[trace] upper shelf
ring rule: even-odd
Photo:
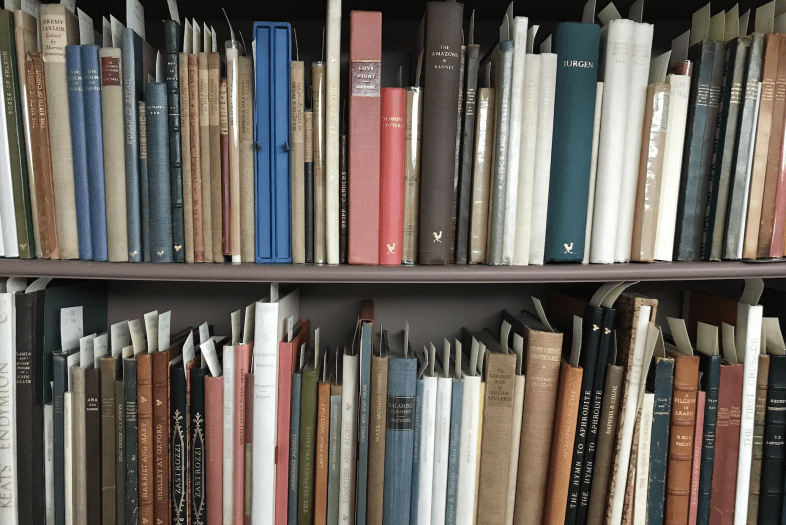
[[[169,264],[34,260],[0,259],[0,276],[15,276],[149,281],[232,282],[350,283],[497,283],[655,281],[739,279],[752,277],[771,278],[786,278],[786,261],[768,262],[682,262],[647,264],[633,263],[606,265],[561,265],[492,267],[483,265],[417,266],[400,266],[394,267],[364,266],[220,264]]]

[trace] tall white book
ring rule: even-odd
[[[585,249],[582,264],[588,264],[589,260],[592,226],[594,208],[595,192],[597,169],[597,160],[598,154],[601,116],[603,95],[604,82],[597,82],[596,96],[593,126],[593,136],[591,160],[588,201],[587,210],[587,218],[585,232]]]
[[[253,431],[252,446],[255,452],[252,457],[252,474],[254,482],[252,486],[252,505],[251,512],[253,525],[273,525],[276,511],[275,502],[277,416],[277,387],[279,342],[283,340],[286,332],[286,319],[292,317],[299,320],[299,290],[295,289],[279,300],[275,297],[257,302],[255,308],[253,361],[254,381]]]
[[[73,444],[72,405],[71,392],[67,391],[64,394],[64,493],[65,505],[65,525],[74,525],[73,486]]]
[[[415,517],[417,525],[431,525],[431,514],[433,487],[436,410],[436,404],[438,381],[435,376],[424,376],[423,403],[423,409],[420,433],[420,442],[418,458],[420,475],[418,494],[412,494],[412,498],[418,497],[417,517]]]
[[[355,479],[356,457],[358,378],[359,355],[343,355],[343,376],[341,430],[340,476],[339,491],[339,523],[343,525],[353,525],[355,517]]]
[[[556,78],[557,64],[557,55],[553,53],[540,53],[540,82],[538,104],[538,118],[537,125],[535,162],[530,233],[529,264],[542,265],[544,261],[546,230],[550,175]]]
[[[340,85],[341,53],[340,45],[341,39],[341,0],[328,0],[327,11],[326,42],[326,95],[327,99],[326,110],[326,185],[325,189],[326,195],[326,256],[328,264],[339,264],[339,161]]]
[[[664,167],[662,178],[656,229],[654,259],[662,261],[672,261],[674,251],[674,240],[683,152],[690,87],[690,77],[686,75],[672,75],[667,75],[667,82],[671,87],[668,110],[666,140],[663,163]]]
[[[44,441],[45,461],[44,465],[45,489],[45,511],[46,525],[54,525],[55,516],[54,511],[54,460],[53,455],[54,451],[53,434],[53,404],[49,403],[44,406]]]
[[[462,420],[460,440],[460,449],[458,471],[458,490],[456,520],[456,525],[473,525],[474,506],[476,490],[476,478],[478,455],[478,433],[480,421],[480,388],[481,378],[476,375],[469,376],[466,372],[463,376],[462,412]]]
[[[511,37],[514,42],[514,52],[511,89],[510,118],[509,122],[507,175],[505,201],[505,215],[503,235],[503,264],[510,264],[513,259],[515,240],[516,216],[520,152],[523,106],[523,91],[528,23],[527,17],[516,16],[513,21],[513,33]]]
[[[16,417],[0,417],[0,471],[3,475],[0,485],[0,515],[0,523],[19,523],[18,518],[17,495],[18,494],[16,456]],[[11,414],[15,414],[16,400],[15,388],[16,384],[16,377],[15,310],[13,293],[0,293],[0,398],[9,410]]]
[[[520,138],[520,154],[518,180],[518,194],[515,227],[515,244],[512,265],[529,265],[530,226],[535,170],[535,156],[537,148],[537,127],[540,80],[540,70],[541,55],[528,54],[525,60],[525,69],[524,76],[522,128]]]
[[[638,451],[635,482],[634,511],[633,525],[647,525],[647,518],[648,488],[650,465],[650,452],[654,403],[654,393],[645,393],[642,404],[639,434]]]
[[[601,206],[594,206],[590,250],[590,263],[613,263],[614,261],[619,212],[617,206],[620,200],[624,161],[624,150],[628,105],[629,83],[631,67],[631,54],[634,36],[634,22],[626,19],[611,20],[601,31],[601,57],[603,64],[600,69],[600,80],[604,82],[604,87],[599,140],[598,161],[595,190],[595,203],[605,203]]]
[[[635,205],[637,189],[645,107],[654,25],[645,23],[635,23],[633,34],[633,45],[631,59],[631,69],[628,90],[627,118],[625,128],[622,177],[618,204],[619,216],[617,226],[615,252],[615,262],[628,262],[630,258]]]
[[[3,222],[2,217],[2,213],[0,213],[0,256],[5,256],[5,253],[3,241],[3,225],[2,227]]]
[[[224,346],[222,367],[224,388],[223,393],[223,513],[223,525],[233,525],[234,515],[234,447],[235,413],[235,346],[230,344]]]
[[[437,390],[434,440],[434,460],[431,514],[431,524],[445,523],[445,515],[447,492],[447,477],[450,443],[449,439],[452,399],[453,378],[446,372],[437,379]]]

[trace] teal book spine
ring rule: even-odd
[[[338,525],[339,474],[340,472],[340,433],[342,412],[341,394],[332,394],[330,398],[330,417],[329,448],[328,463],[329,461],[328,478],[327,525]]]
[[[302,377],[300,373],[294,373],[292,379],[291,415],[290,420],[290,444],[289,467],[289,481],[287,523],[289,525],[296,525],[298,520],[298,490],[299,458],[300,433],[301,415]]]
[[[554,34],[555,51],[558,57],[556,78],[550,184],[549,189],[544,260],[548,262],[583,262],[591,161],[600,38],[600,29],[598,25],[569,22],[557,24]]]
[[[159,263],[173,263],[172,224],[168,121],[167,88],[166,83],[147,83],[145,87],[147,142],[147,151],[149,210],[149,233],[151,262]]]
[[[445,518],[445,525],[455,525],[457,520],[458,469],[459,461],[463,398],[463,379],[454,379],[452,387],[451,414],[449,441],[449,453],[447,477],[447,492]]]

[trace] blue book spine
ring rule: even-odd
[[[151,262],[150,238],[149,192],[148,161],[147,136],[147,124],[146,105],[145,101],[138,101],[139,158],[140,207],[141,234],[142,246],[142,260],[145,262]]]
[[[674,360],[664,359],[657,362],[655,371],[654,402],[651,443],[650,456],[650,480],[648,496],[648,523],[663,523],[666,485],[666,475],[668,462],[669,434],[671,412]]]
[[[410,512],[410,517],[409,521],[410,525],[417,525],[419,484],[419,450],[421,430],[423,415],[423,405],[424,383],[423,379],[416,380],[415,397],[415,416],[413,436],[412,470],[411,477],[411,489],[410,494],[416,497],[411,497]],[[391,380],[390,363],[389,365],[389,385]],[[387,440],[386,442],[386,451],[387,449]]]
[[[255,93],[255,112],[254,139],[257,146],[255,154],[256,263],[291,263],[291,209],[290,186],[290,162],[288,148],[284,146],[290,142],[290,71],[291,51],[290,24],[275,22],[254,22],[254,37],[256,42]]]
[[[340,443],[341,437],[340,433],[342,414],[342,402],[340,394],[332,394],[330,398],[330,429],[328,465],[328,490],[327,513],[327,525],[338,525],[339,484],[340,466]]]
[[[302,375],[299,373],[294,373],[292,379],[292,390],[290,424],[290,445],[289,468],[288,504],[287,521],[288,525],[297,525],[298,515],[297,509],[298,501],[299,448],[300,436],[300,419],[301,405]]]
[[[163,263],[173,263],[172,221],[168,121],[167,87],[164,82],[145,84],[145,90],[147,141],[149,202],[149,223],[151,258],[152,262]]]
[[[81,50],[83,85],[84,84],[85,125],[87,172],[90,202],[90,219],[93,259],[97,261],[107,261],[108,257],[104,163],[100,69],[98,53],[99,46],[93,45],[81,45]]]
[[[446,525],[456,525],[456,520],[457,499],[458,487],[458,467],[459,461],[463,398],[463,380],[459,379],[454,379],[452,387],[451,416],[449,443],[449,457],[447,477],[447,492],[445,522]]]
[[[138,102],[142,100],[142,83],[143,79],[142,66],[142,40],[131,28],[123,28],[122,49],[123,96],[125,151],[127,216],[129,262],[143,262],[141,221],[139,137]]]
[[[67,45],[66,50],[67,84],[72,145],[77,222],[80,260],[93,260],[93,255],[91,237],[90,209],[90,197],[87,170],[87,162],[84,87],[82,72],[82,62],[80,46],[76,45]]]
[[[370,369],[372,349],[372,322],[363,320],[361,330],[359,383],[360,387],[360,396],[358,434],[358,461],[356,479],[356,525],[365,525],[366,519],[368,461],[370,392],[370,386],[371,374]]]
[[[388,525],[410,525],[410,509],[412,504],[413,462],[415,439],[416,399],[415,401],[417,359],[390,358],[388,364],[387,405],[386,413],[387,421],[385,444],[385,464],[383,506],[383,524]],[[418,384],[422,393],[422,382]]]
[[[706,392],[702,447],[697,514],[697,525],[709,525],[710,506],[715,448],[718,403],[720,376],[721,355],[710,356],[699,354],[701,359],[701,389]]]

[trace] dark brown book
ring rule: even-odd
[[[664,524],[669,525],[684,525],[688,523],[690,500],[692,456],[693,456],[694,432],[696,421],[696,406],[698,387],[698,377],[699,357],[695,356],[675,355],[675,364],[672,413],[670,422],[669,445],[669,455],[667,476]]]
[[[742,389],[744,374],[744,368],[742,364],[726,364],[721,366],[720,373],[715,449],[710,510],[710,524],[715,525],[732,525],[734,520],[734,514],[737,472],[737,463],[741,421]]]
[[[101,424],[101,510],[101,523],[108,525],[116,523],[117,481],[116,471],[117,455],[116,416],[116,382],[120,373],[120,356],[114,357],[104,357],[100,358],[101,382],[100,388]]]
[[[751,471],[749,489],[749,498],[747,520],[747,525],[757,525],[758,519],[759,501],[763,451],[763,446],[765,427],[765,420],[770,359],[770,355],[760,355],[759,360],[757,377],[756,406],[754,420],[754,428]]]
[[[367,494],[368,498],[366,522],[369,525],[382,525],[383,519],[384,471],[385,463],[385,444],[386,434],[388,358],[374,355],[371,359],[371,387],[369,421],[369,449]],[[325,402],[329,405],[329,399]]]
[[[154,524],[154,500],[153,495],[154,491],[153,426],[153,377],[152,370],[154,354],[146,354],[137,355],[137,399],[138,467],[139,488],[138,492],[139,510],[139,523]]]
[[[154,489],[153,498],[155,523],[171,523],[172,504],[169,483],[171,475],[170,446],[170,429],[171,425],[170,404],[170,375],[169,371],[170,361],[182,353],[182,342],[166,350],[154,353],[152,361],[153,397],[153,459]]]
[[[221,66],[219,52],[210,52],[208,56],[208,98],[209,120],[210,178],[212,242],[213,262],[223,262],[222,234],[223,230],[222,189],[222,165],[220,135],[220,68]]]
[[[85,370],[84,378],[85,394],[85,466],[86,482],[85,487],[87,494],[86,502],[87,518],[85,525],[101,525],[102,503],[103,498],[98,496],[102,491],[102,485],[101,414],[100,406],[101,392],[101,370],[93,368]]]
[[[197,55],[188,55],[188,103],[189,111],[187,124],[189,129],[190,146],[191,199],[193,223],[193,236],[194,262],[205,262],[204,230],[203,213],[202,169],[201,164],[201,143],[199,89],[199,67]]]

